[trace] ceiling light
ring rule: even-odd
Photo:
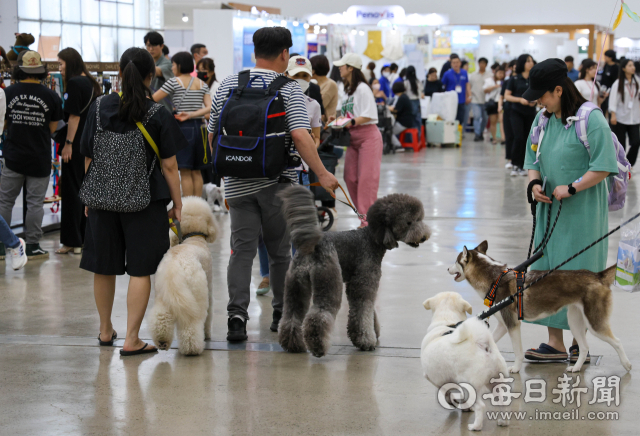
[[[250,13],[254,15],[259,15],[260,13],[255,6],[252,6],[251,9]]]
[[[438,28],[435,32],[435,35],[438,36],[441,34],[441,30],[439,29]]]
[[[512,29],[511,32],[514,33],[516,32],[516,29]]]
[[[355,29],[352,29],[351,32],[352,35],[355,35],[359,32]]]
[[[359,33],[360,36],[364,36],[365,34],[366,33],[362,30],[360,30]]]
[[[256,24],[258,24],[260,26],[264,25],[264,20],[261,18],[257,18],[256,20]]]
[[[285,20],[281,20],[280,24],[282,27],[286,27],[287,26],[287,22]]]
[[[321,31],[322,34],[326,34],[327,33],[327,29],[325,28],[324,27]]]
[[[274,24],[273,20],[269,19],[268,21],[267,19],[267,23],[266,21],[267,26],[272,27]]]
[[[577,44],[582,47],[584,47],[588,46],[589,42],[588,38],[582,37],[577,40]]]
[[[534,40],[534,38],[535,37],[531,36],[530,35],[529,40]]]
[[[316,35],[320,33],[319,29],[315,28],[314,29],[314,34],[316,34]]]
[[[303,25],[304,29],[309,29],[309,27],[310,27],[308,23],[304,23]]]
[[[498,40],[499,38],[499,40],[503,40],[503,36],[499,36]]]
[[[294,27],[298,27],[299,26],[299,22],[297,21],[293,21],[293,23],[292,23]]]
[[[186,23],[187,22],[189,21],[189,18],[186,13],[183,13],[182,16],[182,21]]]

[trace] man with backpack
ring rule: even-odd
[[[270,259],[270,282],[274,294],[272,331],[276,332],[282,313],[285,275],[290,263],[290,239],[281,209],[282,201],[278,193],[297,181],[296,167],[301,157],[317,175],[322,186],[329,190],[338,188],[338,180],[325,169],[317,153],[314,140],[309,133],[310,127],[304,95],[298,83],[282,76],[288,67],[289,49],[292,45],[291,33],[284,27],[266,27],[258,30],[253,37],[256,68],[227,77],[220,85],[213,99],[210,121],[208,127],[214,171],[225,178],[225,193],[230,212],[232,253],[229,264],[227,277],[229,294],[227,341],[243,341],[247,339],[246,327],[250,297],[251,270],[261,231]]]

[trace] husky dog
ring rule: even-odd
[[[612,307],[612,297],[610,287],[614,281],[616,270],[615,265],[599,273],[583,270],[571,271],[559,269],[523,293],[523,313],[525,321],[535,321],[552,315],[568,305],[568,321],[571,331],[579,346],[579,357],[575,365],[567,367],[567,371],[579,372],[586,359],[589,350],[586,338],[586,328],[597,337],[614,347],[624,368],[629,372],[632,366],[624,351],[621,342],[612,332],[609,323]],[[487,256],[488,243],[485,241],[473,250],[464,249],[458,256],[454,265],[447,270],[458,282],[467,280],[483,299],[490,288],[507,266]],[[495,314],[499,322],[492,335],[496,342],[507,332],[510,337],[515,355],[515,364],[508,370],[513,373],[519,372],[524,358],[520,329],[521,323],[518,319],[515,303]],[[503,279],[496,292],[496,303],[516,293],[515,273],[510,272]],[[525,286],[543,275],[548,271],[531,271],[526,276]]]
[[[481,395],[491,390],[491,378],[498,378],[500,373],[508,375],[507,365],[484,322],[475,317],[467,319],[466,313],[472,314],[472,306],[455,292],[442,292],[422,303],[425,308],[433,311],[432,321],[423,340],[421,348],[421,358],[424,376],[438,389],[448,383],[470,384],[477,394],[476,401],[470,408],[475,412],[474,423],[467,426],[470,431],[482,431],[485,406]],[[505,420],[498,420],[498,426],[509,425]],[[463,322],[453,330],[451,326]],[[452,405],[450,399],[445,400]]]

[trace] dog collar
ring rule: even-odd
[[[183,241],[191,237],[198,236],[203,238],[206,239],[208,235],[205,234],[200,232],[192,232],[183,236]]]

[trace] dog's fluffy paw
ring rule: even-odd
[[[373,351],[376,349],[376,345],[374,343],[373,345],[369,344],[364,344],[359,346],[360,350],[365,351]]]
[[[521,368],[514,366],[512,366],[508,368],[509,373],[519,373],[520,369]]]
[[[482,429],[482,425],[469,424],[468,427],[469,430],[472,431],[481,431]]]
[[[497,425],[502,427],[510,425],[509,424],[509,422],[503,419],[499,419],[497,422]]]
[[[580,372],[581,368],[576,366],[569,366],[568,368],[567,366],[566,372],[570,372],[574,373],[576,372]]]

